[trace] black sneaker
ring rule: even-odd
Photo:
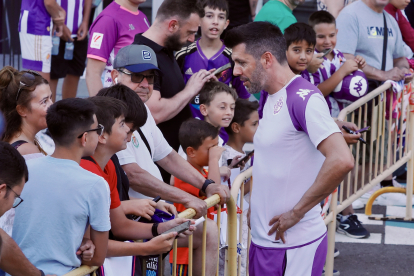
[[[352,238],[360,239],[363,238],[368,238],[371,234],[363,227],[355,214],[351,215],[350,215],[343,221],[341,221],[342,214],[337,216],[338,222],[338,226],[337,231],[338,233],[346,235]]]

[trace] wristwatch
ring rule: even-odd
[[[214,181],[210,179],[206,179],[201,189],[202,192],[206,194],[206,188],[211,184],[215,183]]]

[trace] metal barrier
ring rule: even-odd
[[[370,216],[372,204],[376,197],[383,193],[391,192],[406,193],[407,197],[405,220],[410,220],[412,216],[412,197],[407,195],[413,195],[413,163],[412,150],[414,146],[413,132],[414,128],[414,113],[410,112],[409,100],[410,94],[399,93],[395,98],[394,93],[386,91],[391,87],[390,82],[382,85],[362,98],[343,109],[338,116],[338,120],[349,121],[355,123],[359,129],[366,127],[370,124],[371,128],[370,137],[365,133],[361,136],[367,141],[368,145],[359,143],[349,147],[357,161],[354,170],[349,173],[338,189],[333,192],[328,214],[324,220],[328,228],[328,251],[324,275],[331,276],[333,271],[336,224],[336,215],[374,187],[400,167],[408,162],[407,188],[383,188],[374,193],[368,201],[366,208],[366,214]],[[252,176],[252,167],[238,176],[232,185],[231,195],[236,199],[239,192],[243,192],[244,181]],[[251,239],[249,230],[249,244]],[[369,148],[369,156],[366,155]],[[240,257],[238,267],[240,268]]]
[[[236,276],[237,266],[236,268],[237,244],[237,240],[235,235],[229,235],[228,240],[228,257],[226,260],[227,275],[232,276]],[[229,233],[236,233],[237,225],[237,209],[234,198],[232,197],[227,203],[227,229],[229,229]],[[64,275],[66,276],[83,276],[94,272],[99,267],[92,267],[84,265]],[[206,258],[205,254],[206,248],[206,227],[207,223],[205,220],[203,225],[202,248],[203,252],[202,261],[202,275],[205,275],[205,270]],[[189,238],[189,260],[188,275],[192,276],[193,260],[192,256],[193,240],[192,234]],[[177,215],[180,218],[185,218],[192,219],[196,214],[196,210],[189,208]],[[220,197],[216,194],[206,199],[207,207],[208,208],[212,207],[220,202]],[[174,257],[173,268],[176,268],[177,246],[177,240],[174,240],[173,253]],[[217,224],[220,225],[220,218],[221,208],[219,207],[217,211],[218,219]],[[163,276],[162,261],[159,264],[161,268],[159,270],[159,275]],[[146,267],[147,266],[143,265],[143,275],[145,275]],[[173,276],[176,276],[176,269],[173,269]],[[160,260],[162,260],[162,255],[160,255]],[[217,271],[216,275],[218,275],[218,266]]]

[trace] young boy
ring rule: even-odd
[[[250,95],[245,88],[243,84],[238,77],[233,76],[233,70],[234,64],[231,58],[231,49],[225,47],[223,43],[220,39],[220,36],[227,27],[229,23],[228,17],[229,13],[228,5],[226,0],[208,0],[203,2],[203,6],[205,11],[205,15],[201,20],[201,38],[197,41],[177,52],[176,57],[178,63],[182,71],[185,82],[187,82],[192,75],[202,69],[210,70],[219,68],[224,65],[230,63],[232,66],[221,73],[218,77],[220,81],[234,88],[240,98],[248,99]],[[199,109],[199,99],[197,95],[190,104],[193,117],[199,119],[204,119]],[[226,142],[228,137],[224,129],[220,129],[220,137]]]
[[[336,118],[344,103],[348,104],[356,100],[367,92],[368,86],[363,73],[357,70],[365,67],[365,59],[360,56],[356,56],[354,60],[346,60],[341,52],[335,48],[337,39],[336,19],[327,11],[319,11],[313,13],[309,19],[309,23],[313,28],[316,34],[316,44],[315,48],[316,52],[330,51],[325,57],[321,67],[318,71],[312,74],[307,72],[303,76],[318,87],[325,97],[331,110],[331,115]],[[343,88],[341,84],[346,83],[345,79],[352,78],[352,73],[356,74],[355,84],[357,93]]]
[[[291,69],[295,74],[303,76],[302,72],[307,72],[306,70],[311,61],[313,57],[316,43],[316,35],[312,27],[305,23],[294,23],[285,29],[284,36],[286,43],[287,49],[286,53],[288,64]],[[265,104],[267,100],[268,94],[266,91],[261,91],[261,94],[259,102],[259,107],[258,111],[261,119],[263,115],[263,109]]]
[[[138,200],[129,200],[120,202],[117,187],[117,176],[114,164],[111,159],[115,153],[126,148],[127,141],[130,141],[131,134],[130,129],[125,122],[125,115],[127,111],[127,105],[121,101],[111,97],[104,97],[98,96],[87,99],[96,105],[96,115],[99,123],[103,126],[104,130],[98,141],[98,145],[93,155],[89,157],[82,159],[81,164],[83,168],[103,177],[108,182],[111,192],[111,204],[110,208],[111,228],[112,235],[118,239],[125,240],[147,239],[154,238],[149,242],[134,247],[141,247],[141,255],[152,255],[164,253],[169,251],[174,240],[175,235],[163,235],[153,238],[152,224],[140,223],[126,218],[125,214],[132,214],[150,218],[154,211],[149,210],[145,210],[148,200],[144,199]],[[156,229],[159,234],[186,221],[183,219],[176,219],[168,222],[160,223]],[[110,240],[107,256],[120,256],[119,252],[122,246],[119,242]],[[167,211],[172,211],[170,207]],[[132,255],[130,253],[123,256]]]
[[[27,161],[30,178],[21,194],[25,201],[16,210],[13,232],[14,239],[30,262],[47,274],[63,275],[78,267],[82,264],[93,266],[100,266],[104,261],[108,244],[108,232],[111,227],[109,215],[109,208],[110,202],[108,185],[102,178],[82,169],[79,165],[82,156],[93,155],[103,129],[98,124],[95,114],[95,105],[85,99],[73,98],[59,101],[54,104],[48,109],[46,119],[49,130],[56,146],[54,153],[50,156],[34,159]],[[95,248],[94,255],[90,261],[82,261],[77,255],[78,248],[81,243],[87,227],[90,226],[90,236]]]
[[[205,177],[214,181],[217,183],[221,182],[220,178],[219,161],[224,148],[219,146],[218,128],[207,122],[201,120],[189,119],[182,124],[179,131],[179,140],[181,145],[187,156],[187,161]],[[188,253],[188,248],[178,248],[177,257],[177,275],[187,275]],[[185,182],[179,179],[175,179],[174,184],[177,188],[181,189],[197,197],[205,198],[205,194],[200,190]],[[175,204],[176,208],[180,212],[186,209],[182,204]],[[217,266],[217,259],[213,261],[209,260],[209,266],[216,268]],[[213,212],[214,208],[210,208],[207,213]],[[208,165],[209,171],[203,168]],[[172,264],[172,255],[170,255],[170,261]],[[208,219],[212,219],[211,215]]]

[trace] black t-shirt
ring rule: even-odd
[[[160,91],[162,98],[171,98],[184,89],[185,83],[173,52],[145,37],[138,33],[135,37],[133,44],[145,45],[153,49],[157,57],[158,67],[162,73],[162,77],[159,81],[154,83],[154,90]],[[184,121],[191,117],[191,111],[189,105],[186,105],[176,116],[169,120],[161,123],[157,125],[163,134],[165,138],[171,147],[178,151],[179,145],[178,133],[181,125]]]
[[[251,14],[249,0],[228,0],[229,10],[229,18],[230,24],[229,22],[229,27],[234,27],[245,24],[249,23],[249,19]]]

